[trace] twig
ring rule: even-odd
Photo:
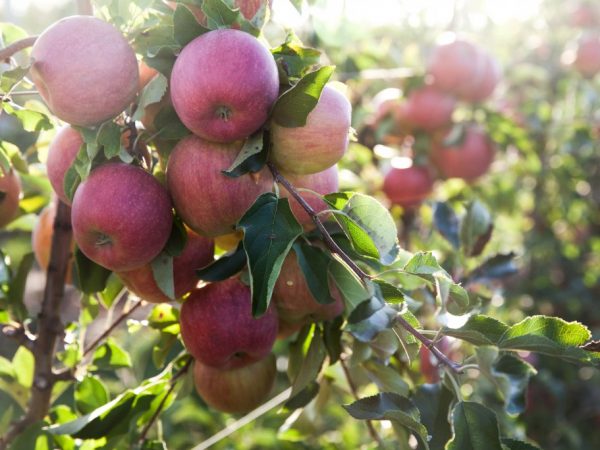
[[[0,49],[0,62],[5,61],[12,57],[13,55],[26,48],[33,46],[38,36],[31,36],[14,42],[4,48]]]
[[[291,194],[307,213],[311,218],[314,223],[321,234],[328,248],[342,260],[361,280],[366,281],[371,279],[372,277],[366,273],[341,249],[328,232],[317,214],[314,210],[304,199],[295,188],[271,163],[267,163],[268,166],[276,182],[284,186],[287,191]]]
[[[15,340],[19,346],[23,346],[32,351],[34,347],[35,337],[30,334],[26,329],[23,324],[17,323],[8,324],[2,325],[1,330],[3,335],[10,338]]]
[[[35,360],[34,375],[30,398],[24,415],[10,427],[8,431],[0,440],[0,450],[5,450],[11,441],[29,426],[45,417],[49,410],[52,388],[55,381],[53,370],[53,364],[58,337],[64,333],[64,326],[61,321],[59,313],[64,294],[64,282],[67,271],[70,254],[72,232],[70,218],[70,207],[59,201],[55,219],[51,247],[51,254],[41,311],[38,317],[38,337],[33,343],[32,352]]]
[[[173,391],[176,385],[177,380],[187,373],[192,363],[193,359],[189,358],[185,365],[171,378],[170,382],[170,386],[168,390],[158,406],[156,410],[140,434],[139,443],[143,443],[146,438],[147,434],[162,411],[167,400]]]
[[[349,370],[344,359],[340,357],[340,363],[343,370],[352,394],[357,401],[359,398],[358,392],[356,386],[353,381],[350,374]],[[376,430],[371,420],[366,420],[366,425],[371,436],[378,444],[378,448],[384,448],[384,443],[379,435]]]
[[[97,347],[99,343],[103,341],[106,337],[110,335],[113,330],[125,319],[131,315],[136,310],[141,306],[143,302],[139,299],[133,306],[126,311],[122,312],[120,316],[99,336],[84,350],[82,357],[85,357],[86,355]]]

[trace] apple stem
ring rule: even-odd
[[[31,36],[14,42],[4,48],[0,49],[0,62],[9,62],[8,60],[15,54],[24,49],[33,46],[38,36]]]
[[[222,105],[223,106],[219,106],[216,110],[216,115],[222,120],[226,122],[230,120],[232,113],[231,109],[229,107]]]

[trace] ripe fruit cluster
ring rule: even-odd
[[[267,168],[232,179],[222,173],[233,163],[249,136],[270,130],[270,160],[298,187],[322,194],[338,191],[337,163],[347,149],[350,127],[351,105],[344,95],[331,85],[325,86],[317,103],[301,127],[285,128],[270,117],[280,93],[279,71],[273,55],[263,43],[251,35],[236,29],[220,29],[207,32],[189,42],[179,53],[171,73],[166,96],[146,110],[142,123],[151,128],[159,108],[171,104],[182,123],[193,133],[181,139],[166,157],[161,153],[161,164],[167,169],[164,184],[138,164],[125,163],[118,158],[95,162],[89,175],[77,186],[71,201],[65,190],[65,177],[89,144],[79,126],[94,130],[107,120],[129,125],[123,139],[139,134],[126,114],[140,92],[158,72],[138,61],[134,51],[119,31],[109,24],[94,17],[74,16],[55,23],[38,38],[33,49],[32,78],[52,113],[68,124],[57,133],[48,151],[47,174],[59,200],[70,205],[74,240],[81,252],[94,262],[116,273],[130,291],[150,303],[170,301],[156,279],[152,263],[164,250],[174,230],[174,212],[185,222],[187,241],[181,253],[173,258],[173,283],[175,298],[185,298],[180,315],[183,342],[195,359],[194,371],[197,390],[209,405],[227,412],[244,412],[259,405],[269,393],[276,374],[274,357],[269,353],[280,330],[295,330],[309,321],[331,319],[344,310],[339,293],[335,293],[335,304],[323,306],[315,302],[294,255],[287,258],[269,310],[259,318],[252,317],[250,288],[235,277],[199,288],[195,271],[214,261],[215,238],[233,233],[236,224],[260,194],[273,190],[273,178]],[[33,238],[40,267],[47,265],[54,204],[42,216]],[[303,226],[310,229],[312,220],[295,200],[290,200],[292,212]],[[306,200],[317,212],[326,208],[324,201],[311,194]],[[242,14],[252,16],[262,2],[243,2]],[[205,22],[200,9],[194,17]],[[64,37],[79,36],[77,40]]]
[[[564,53],[562,59],[564,63],[573,67],[582,77],[590,79],[594,78],[600,71],[600,8],[596,2],[589,2],[583,1],[575,5],[574,9],[570,13],[570,22],[573,27],[580,30],[581,34],[576,42],[570,45]]]
[[[410,90],[406,98],[402,99],[400,89],[388,89],[377,95],[374,116],[370,123],[376,127],[385,121],[393,122],[392,131],[400,136],[392,143],[406,146],[410,142],[427,139],[429,150],[428,164],[423,164],[420,158],[413,161],[408,157],[393,159],[391,168],[385,177],[383,190],[392,203],[410,209],[417,206],[432,193],[435,172],[443,178],[462,178],[470,183],[487,172],[494,158],[494,145],[483,130],[476,124],[460,124],[461,128],[452,128],[452,116],[458,101],[477,103],[484,101],[492,94],[501,77],[499,65],[493,57],[484,50],[471,42],[454,37],[450,40],[436,47],[432,53],[423,84]]]

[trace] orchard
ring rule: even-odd
[[[358,0],[57,0],[42,2],[7,0],[0,13],[0,450],[86,449],[272,449],[591,450],[600,448],[600,89],[600,4],[583,0],[365,2]]]

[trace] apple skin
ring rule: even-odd
[[[581,2],[575,6],[570,15],[570,22],[572,26],[580,28],[592,28],[600,24],[600,15],[598,9],[594,7],[595,6],[588,2]]]
[[[494,159],[495,151],[495,146],[483,130],[476,126],[470,126],[465,130],[466,134],[463,142],[460,146],[452,147],[444,147],[440,142],[434,143],[431,155],[431,160],[445,178],[461,178],[467,181],[472,181],[485,174],[489,168]]]
[[[267,119],[271,108],[278,96],[279,90],[278,70],[274,58],[268,49],[250,34],[238,30],[228,29],[219,29],[203,34],[186,45],[176,60],[171,76],[171,99],[176,112],[184,124],[197,135],[213,142],[227,143],[246,138],[259,129]]]
[[[14,169],[10,169],[8,173],[5,173],[0,167],[0,194],[4,194],[0,196],[0,228],[4,227],[14,219],[18,212],[19,208],[19,203],[21,192],[21,183],[20,178]]]
[[[219,411],[234,414],[246,413],[258,407],[266,401],[273,387],[276,375],[276,360],[274,355],[270,354],[264,358],[247,366],[228,370],[224,370],[205,365],[196,360],[194,364],[193,378],[197,392],[207,405]]]
[[[286,257],[282,266],[280,274],[274,286],[272,300],[276,307],[279,317],[289,325],[303,323],[311,321],[331,320],[341,314],[344,309],[344,303],[335,283],[330,280],[329,286],[331,295],[334,301],[328,304],[319,304],[312,295],[297,259],[296,253],[292,250]]]
[[[227,144],[212,143],[191,134],[179,142],[173,150],[169,158],[166,174],[168,187],[177,211],[186,224],[198,233],[212,237],[232,233],[235,225],[260,194],[271,191],[273,179],[266,167],[257,174],[246,174],[237,178],[226,177],[221,171],[227,169],[234,161],[241,148],[241,143]]]
[[[252,318],[250,288],[235,277],[226,280],[209,284],[201,289],[193,290],[181,306],[180,320],[181,332],[184,344],[195,359],[206,365],[222,369],[233,369],[249,365],[265,357],[270,353],[278,332],[278,319],[276,310],[271,305],[265,314],[258,318]]]
[[[481,49],[478,49],[479,55],[478,67],[475,78],[469,83],[463,84],[458,91],[458,95],[464,100],[469,102],[476,103],[481,102],[488,98],[492,95],[502,76],[500,65],[495,58]]]
[[[596,74],[600,72],[600,35],[589,34],[584,36],[579,40],[574,62],[573,63],[574,68],[584,77],[589,78],[593,78]]]
[[[403,119],[415,128],[421,129],[427,131],[432,131],[440,128],[446,125],[451,121],[456,102],[452,96],[439,90],[432,86],[424,86],[414,90],[409,95],[405,105],[404,115]]]
[[[431,193],[433,189],[433,180],[427,167],[417,166],[414,165],[407,168],[392,168],[386,175],[384,179],[383,191],[393,204],[397,204],[405,208],[414,208],[420,205]]]
[[[204,267],[212,262],[214,255],[214,241],[188,230],[185,248],[179,256],[173,258],[173,271],[175,298],[180,298],[196,287],[199,281],[194,270]],[[172,300],[164,294],[156,283],[151,265],[148,264],[137,269],[117,274],[127,288],[136,295],[144,300],[154,303],[168,302]]]
[[[75,160],[78,152],[84,143],[83,138],[77,130],[68,125],[60,129],[50,144],[48,151],[47,162],[46,162],[48,178],[54,191],[60,200],[66,204],[71,205],[70,201],[67,197],[64,190],[64,178],[66,173]]]
[[[323,90],[316,106],[309,114],[305,125],[301,127],[289,128],[281,126],[273,121],[271,125],[271,132],[272,148],[270,154],[270,158],[277,168],[288,174],[312,174],[321,172],[336,164],[344,155],[348,146],[352,107],[345,95],[327,84]]]
[[[95,125],[117,116],[132,103],[138,90],[138,64],[134,51],[120,32],[110,24],[99,19],[89,16],[71,16],[58,21],[43,32],[36,41],[31,52],[33,63],[30,70],[31,77],[42,97],[52,112],[62,120],[74,125],[85,126]]]
[[[120,163],[107,163],[93,170],[87,179],[80,184],[75,194],[72,207],[72,222],[74,239],[81,250],[89,259],[110,270],[117,272],[132,270],[150,263],[161,251],[169,238],[172,226],[172,205],[167,191],[154,177],[139,167]]]
[[[303,175],[283,174],[288,181],[297,189],[308,189],[322,195],[338,192],[339,188],[337,166],[333,166],[323,171],[313,174]],[[311,218],[301,205],[292,196],[285,188],[281,188],[280,193],[281,198],[288,198],[292,212],[298,221],[303,226],[305,230],[313,229],[315,226]],[[330,208],[325,201],[310,192],[298,191],[304,200],[312,207],[315,212],[319,212]]]

